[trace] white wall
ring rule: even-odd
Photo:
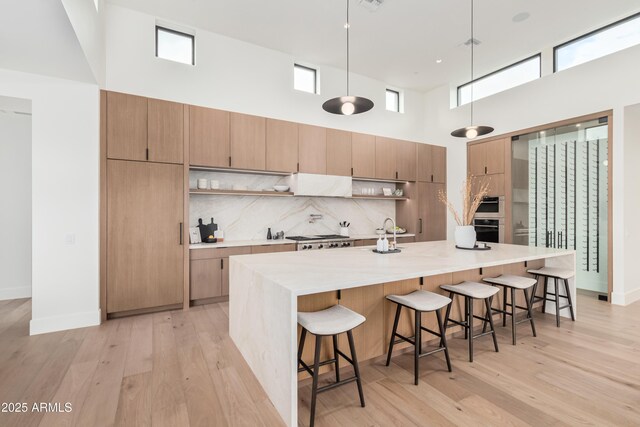
[[[27,298],[31,296],[31,127],[30,104],[26,114],[17,114],[7,103],[5,97],[0,97],[0,112],[0,196],[2,203],[0,210],[0,300],[20,298]],[[23,109],[14,109],[20,113],[24,113]],[[9,98],[9,103],[16,98]]]
[[[549,75],[535,81],[477,101],[474,110],[476,124],[492,125],[495,129],[495,135],[583,115],[611,109],[614,113],[613,124],[613,222],[614,246],[613,265],[614,277],[612,302],[622,304],[626,303],[625,258],[639,260],[640,250],[636,245],[625,249],[625,217],[634,222],[636,214],[625,208],[624,201],[638,197],[637,191],[625,184],[625,165],[637,165],[640,161],[637,151],[624,139],[624,106],[640,103],[640,80],[637,72],[640,61],[640,45],[555,74]],[[450,109],[450,87],[442,87],[426,94],[425,129],[426,141],[448,146],[448,187],[450,194],[458,194],[460,183],[464,180],[466,172],[466,141],[449,136],[450,131],[466,125],[469,118],[468,106]],[[449,220],[449,234],[451,237],[454,224]]]
[[[293,90],[293,65],[295,58],[286,54],[201,30],[196,30],[196,67],[156,58],[154,53],[156,17],[114,5],[108,4],[106,36],[107,66],[106,89],[187,103],[335,128],[419,141],[423,139],[424,106],[422,94],[405,90],[405,114],[385,111],[385,83],[352,74],[351,81],[352,94],[370,97],[376,105],[370,113],[348,117],[332,115],[323,111],[320,106],[327,99],[342,95],[345,89],[345,71],[328,67],[320,67],[322,95],[315,95]],[[344,49],[343,45],[335,49]]]
[[[624,139],[625,143],[624,164],[624,181],[628,184],[623,201],[625,220],[623,235],[624,241],[624,263],[626,267],[624,277],[625,286],[624,291],[624,300],[627,304],[640,299],[640,278],[637,273],[635,266],[639,258],[638,242],[640,241],[640,222],[638,218],[640,210],[640,104],[624,107]]]
[[[32,264],[32,317],[30,328],[32,334],[99,324],[100,320],[99,299],[99,226],[99,89],[94,85],[0,69],[0,95],[32,100],[32,229],[33,241]]]

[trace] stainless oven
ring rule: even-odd
[[[476,241],[481,242],[504,243],[504,232],[505,228],[504,223],[504,218],[482,218],[474,217],[473,224],[476,234]]]
[[[499,196],[497,197],[484,197],[483,200],[479,206],[475,216],[475,218],[505,218],[505,196]]]

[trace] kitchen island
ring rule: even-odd
[[[384,354],[394,311],[384,297],[392,293],[408,293],[419,288],[439,292],[439,285],[454,283],[502,274],[526,274],[526,269],[544,266],[560,267],[575,271],[575,251],[500,244],[492,244],[492,251],[472,251],[456,249],[452,241],[439,241],[403,244],[401,253],[380,255],[372,252],[370,246],[326,251],[296,252],[230,257],[229,333],[231,337],[286,424],[297,425],[298,385],[297,360],[297,311],[316,311],[336,304],[340,295],[340,303],[364,315],[368,320],[354,332],[359,361],[376,358]],[[409,321],[405,317],[400,329],[410,328]],[[569,284],[575,301],[575,283],[570,279]],[[547,312],[556,312],[553,303],[547,303]],[[459,314],[459,307],[456,301],[453,312]]]

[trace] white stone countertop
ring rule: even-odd
[[[226,240],[220,243],[205,243],[191,244],[189,248],[194,249],[227,248],[231,247],[254,246],[271,245],[294,244],[298,242],[286,239],[269,240],[265,239],[255,240]],[[353,235],[348,238],[358,240],[371,239],[377,239],[379,235],[373,234],[369,234],[367,235]],[[404,234],[398,234],[397,237],[414,237],[416,234],[406,233]],[[390,233],[389,236],[393,236]]]
[[[274,283],[286,289],[295,295],[304,295],[374,284],[390,282],[485,267],[496,266],[545,258],[560,257],[574,253],[574,250],[545,248],[491,243],[492,250],[480,251],[456,249],[453,241],[438,241],[400,244],[401,253],[385,254],[372,253],[372,246],[347,248],[337,251],[288,252],[235,256],[231,257],[231,263],[238,263]]]

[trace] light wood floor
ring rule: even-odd
[[[71,413],[0,413],[0,426],[48,426],[165,425],[169,426],[282,425],[279,417],[228,336],[227,304],[214,304],[181,311],[153,314],[109,321],[98,327],[28,337],[31,300],[0,301],[0,402],[25,402],[30,406],[35,402],[71,402]],[[526,324],[519,325],[518,346],[511,346],[509,328],[499,328],[500,353],[493,353],[489,336],[476,342],[475,363],[467,363],[466,343],[461,339],[450,339],[454,372],[446,372],[442,356],[423,358],[420,385],[414,387],[411,355],[396,356],[388,369],[380,360],[362,367],[366,408],[359,408],[355,383],[319,395],[316,426],[493,425],[640,425],[640,303],[626,307],[617,307],[579,296],[579,319],[575,324],[563,319],[559,330],[552,316],[537,313],[538,338],[532,338]],[[300,425],[308,424],[309,384],[303,383],[300,389]]]

